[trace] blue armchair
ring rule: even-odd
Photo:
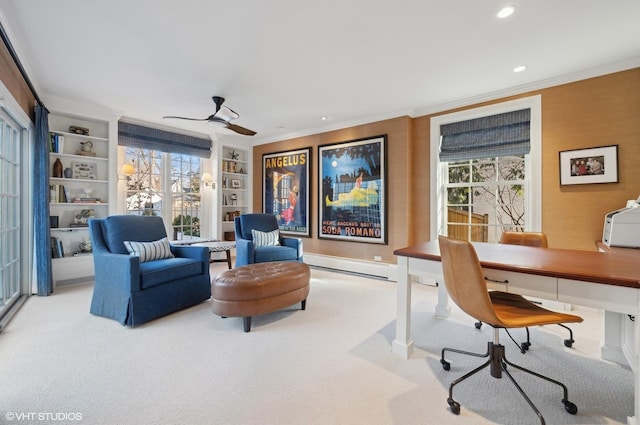
[[[300,238],[284,237],[278,233],[278,241],[279,245],[273,246],[260,246],[255,242],[252,234],[252,230],[268,233],[279,229],[277,220],[275,216],[270,214],[244,214],[235,218],[236,254],[236,267],[254,263],[278,261],[292,261],[303,262],[303,243]]]
[[[211,294],[209,267],[209,251],[207,247],[184,246],[169,246],[168,242],[160,245],[161,256],[154,252],[155,257],[170,257],[146,261],[141,261],[145,256],[145,252],[138,256],[129,254],[125,241],[145,242],[137,246],[143,252],[145,247],[157,248],[158,244],[150,244],[167,237],[162,217],[150,216],[115,215],[102,219],[91,219],[89,223],[92,245],[95,270],[95,282],[90,312],[95,315],[111,318],[126,326],[136,326],[161,316],[169,314],[209,299]]]

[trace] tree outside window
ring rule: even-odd
[[[126,213],[137,215],[153,215],[162,216],[166,222],[171,222],[173,229],[173,235],[169,235],[170,238],[180,240],[200,236],[200,219],[202,215],[200,191],[200,179],[201,173],[200,158],[186,155],[168,153],[146,149],[132,148],[125,148],[125,161],[133,165],[136,171],[134,175],[127,178],[126,189]]]

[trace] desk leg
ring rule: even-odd
[[[231,260],[231,252],[230,250],[226,250],[226,256],[228,267],[228,269],[232,269]]]
[[[445,318],[449,317],[451,312],[451,308],[449,304],[449,298],[443,278],[441,278],[437,281],[438,289],[438,303],[436,307],[435,312],[436,316],[441,318]]]
[[[413,351],[413,342],[410,337],[411,305],[411,278],[408,272],[408,258],[399,255],[397,265],[398,266],[397,273],[398,278],[397,285],[397,307],[396,330],[396,337],[392,344],[392,352],[406,359],[410,357]]]

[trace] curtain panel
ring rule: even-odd
[[[441,132],[440,161],[447,162],[513,155],[529,154],[530,148],[530,108],[484,117],[442,125]]]
[[[49,296],[53,291],[53,284],[51,259],[50,228],[49,187],[49,144],[48,111],[42,104],[35,104],[35,137],[33,178],[34,230],[36,263],[37,295],[42,296]]]

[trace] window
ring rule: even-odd
[[[134,175],[127,177],[125,206],[127,214],[163,216],[165,223],[170,223],[174,233],[168,237],[179,240],[200,236],[200,221],[202,216],[200,190],[200,158],[182,154],[172,154],[153,150],[127,147],[125,151],[125,162],[133,165],[136,171]]]
[[[540,183],[540,96],[518,100],[436,117],[431,119],[431,168],[432,172],[431,199],[432,205],[437,206],[436,213],[431,216],[431,240],[441,235],[472,241],[497,242],[504,230],[541,230]],[[526,153],[513,154],[493,136],[486,139],[497,152],[492,155],[476,153],[477,143],[467,149],[463,143],[458,147],[461,159],[457,159],[455,154],[444,160],[440,157],[441,141],[441,129],[446,126],[468,120],[482,120],[501,114],[515,113],[524,109],[531,110],[526,131],[530,144]]]
[[[3,104],[0,110],[0,330],[4,319],[10,316],[9,311],[13,308],[19,306],[28,293],[30,279],[28,269],[30,261],[28,253],[29,244],[24,242],[29,240],[28,229],[30,220],[29,215],[25,213],[25,206],[31,191],[26,189],[28,180],[25,176],[22,159],[27,151],[28,135],[24,128],[7,113],[14,109]],[[6,92],[6,100],[9,100],[10,94]]]

